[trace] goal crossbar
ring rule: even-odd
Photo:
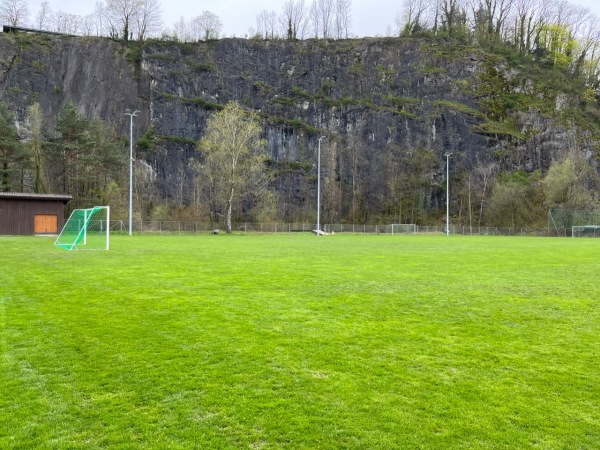
[[[571,236],[575,238],[584,237],[600,237],[600,225],[579,225],[577,226],[572,226]]]
[[[416,224],[391,224],[386,226],[386,233],[389,233],[393,235],[407,234],[409,235],[416,234],[417,230]]]

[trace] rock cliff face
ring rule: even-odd
[[[40,103],[47,119],[46,129],[52,129],[56,116],[64,104],[73,102],[82,114],[90,118],[97,116],[107,121],[125,124],[123,113],[125,108],[143,108],[144,122],[149,123],[149,113],[146,100],[150,95],[150,79],[136,69],[125,57],[125,50],[118,44],[107,39],[77,38],[46,35],[31,35],[19,36],[5,34],[0,37],[0,95],[4,101],[12,105],[19,121],[24,119],[26,107],[36,101]]]
[[[489,73],[489,62],[481,52],[457,50],[445,53],[427,41],[402,39],[369,39],[338,41],[310,40],[297,42],[230,39],[195,44],[149,43],[137,50],[106,39],[40,36],[33,37],[3,36],[0,40],[0,97],[12,105],[21,121],[27,106],[37,100],[50,119],[47,128],[52,129],[52,119],[66,102],[73,101],[84,115],[114,122],[125,135],[128,131],[129,119],[122,114],[127,108],[141,111],[136,123],[136,139],[149,131],[153,137],[151,147],[138,149],[138,155],[160,197],[180,205],[194,202],[197,182],[192,162],[202,158],[193,145],[203,134],[207,118],[232,99],[260,114],[268,145],[277,193],[277,211],[281,220],[304,220],[314,208],[318,138],[322,139],[322,158],[324,221],[368,221],[385,215],[398,221],[418,221],[415,210],[436,211],[444,202],[445,153],[452,153],[451,175],[459,180],[464,173],[493,162],[507,170],[544,171],[559,153],[576,145],[592,155],[592,143],[582,139],[576,128],[566,128],[532,111],[512,115],[513,133],[490,125],[502,123],[503,118],[492,118],[482,105],[482,74]],[[495,67],[493,73],[502,73],[502,67]],[[510,74],[496,75],[507,80]]]

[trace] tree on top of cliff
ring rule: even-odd
[[[28,6],[26,0],[3,0],[0,4],[0,19],[2,19],[3,23],[13,26],[18,26],[23,25],[27,22],[29,14]]]
[[[222,25],[220,18],[214,13],[210,11],[203,11],[201,15],[198,16],[194,19],[194,23],[198,30],[199,35],[202,39],[206,41],[212,39],[218,39],[221,33]]]
[[[136,17],[136,25],[137,39],[140,41],[144,41],[148,35],[158,34],[162,25],[162,14],[158,0],[141,0],[140,5],[140,9]]]
[[[107,0],[106,8],[110,30],[110,35],[113,37],[117,37],[120,35],[123,40],[128,41],[133,34],[133,29],[138,14],[142,8],[143,0]]]
[[[182,16],[178,21],[173,24],[172,38],[180,42],[191,42],[203,40],[209,40],[218,39],[220,36],[222,28],[222,23],[219,17],[214,13],[210,11],[203,11],[202,14],[191,19],[188,24]]]

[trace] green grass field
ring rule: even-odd
[[[600,261],[600,241],[585,239],[482,237],[333,236],[119,236],[112,238],[110,252],[65,251],[53,247],[51,238],[0,237],[0,448],[343,449],[497,449],[591,449],[600,447]]]

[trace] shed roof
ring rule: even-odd
[[[0,199],[17,199],[34,200],[61,201],[65,204],[73,198],[69,195],[51,194],[25,193],[4,192],[0,192]]]

